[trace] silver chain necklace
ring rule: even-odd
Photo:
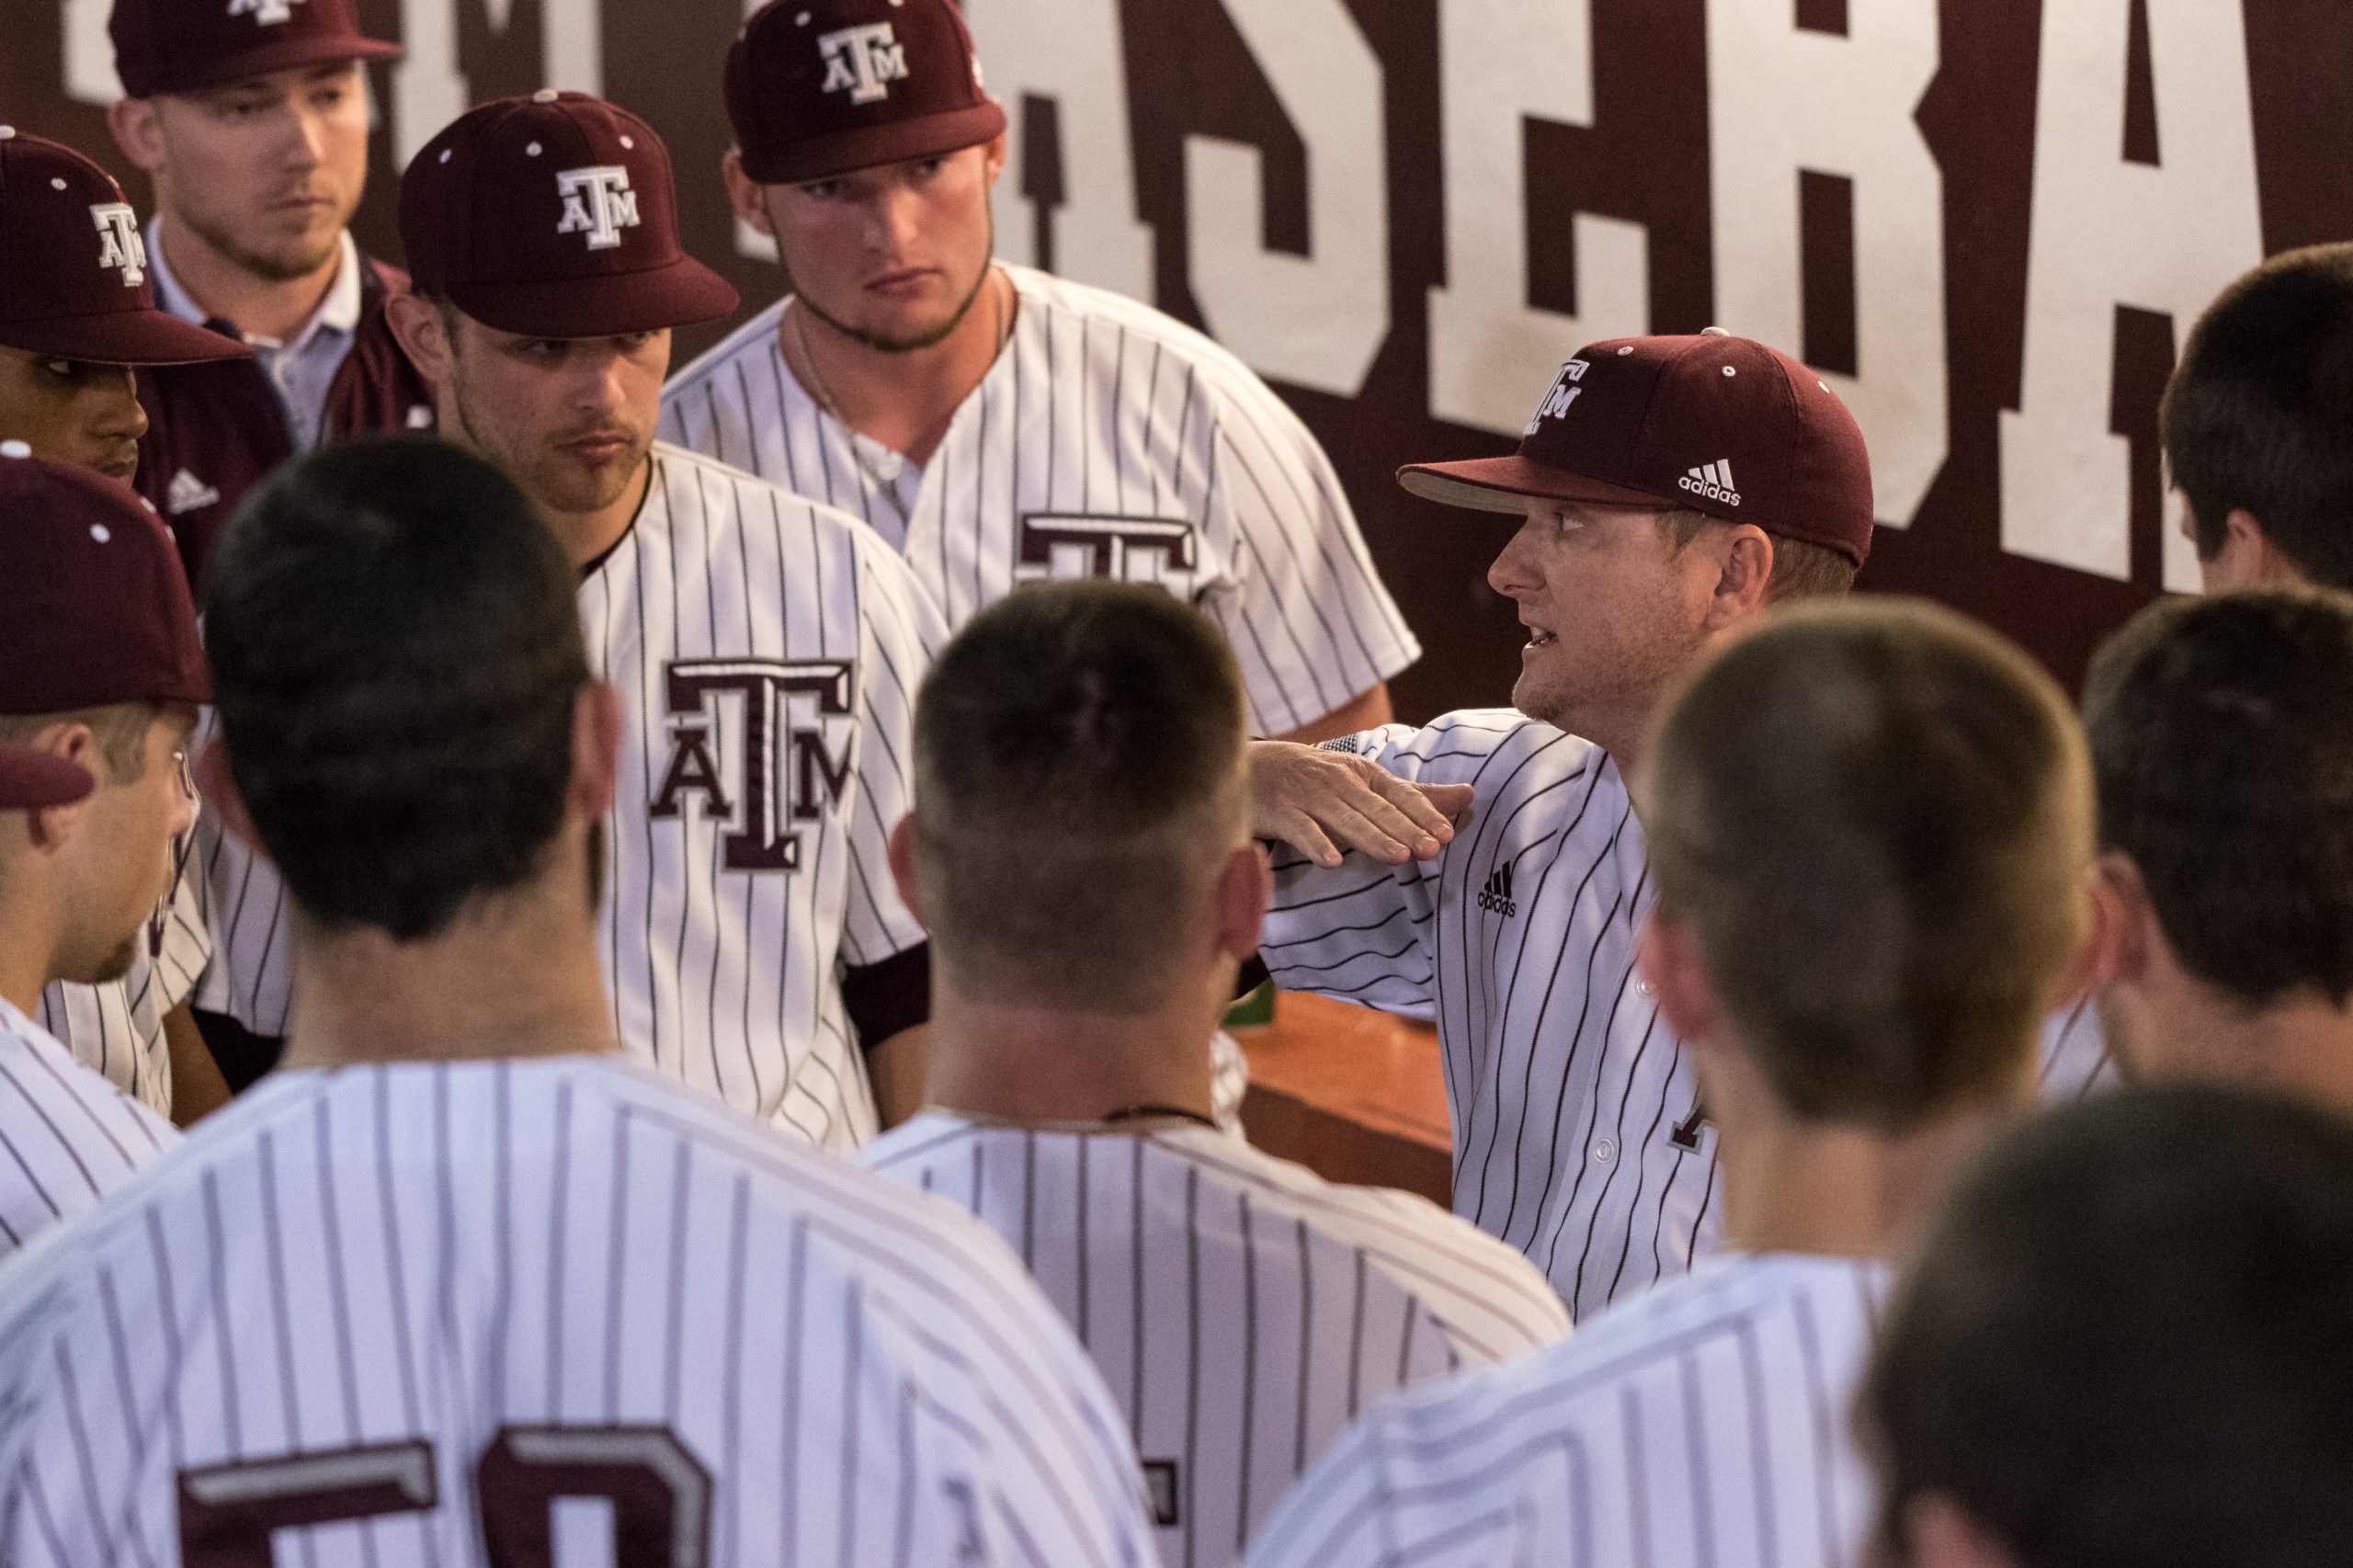
[[[868,439],[844,416],[815,358],[805,330],[805,309],[796,298],[790,315],[796,342],[811,377],[811,391],[821,409],[844,428],[852,459],[872,489],[880,492],[898,517],[903,536],[912,524],[910,507],[902,501],[896,481],[882,474],[863,450]],[[995,285],[1000,274],[992,263],[988,278],[993,312],[994,346],[990,360],[992,368],[1009,337],[1003,293]]]

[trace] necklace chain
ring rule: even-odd
[[[790,315],[802,361],[810,372],[812,392],[820,407],[844,429],[854,462],[872,489],[880,492],[898,517],[903,534],[912,522],[910,507],[902,500],[896,480],[883,475],[863,450],[867,440],[845,416],[816,359],[806,331],[805,310],[796,299]],[[994,346],[989,362],[993,367],[1009,337],[1004,297],[996,284],[1002,274],[992,263],[987,280],[992,303]]]

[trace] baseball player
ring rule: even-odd
[[[0,125],[0,437],[43,460],[82,466],[127,483],[135,476],[146,418],[135,392],[133,366],[240,359],[248,350],[157,310],[136,217],[116,183],[96,164],[61,144]],[[160,949],[140,944],[128,975],[101,985],[57,984],[44,992],[37,1012],[42,1025],[78,1058],[159,1112],[189,1120],[220,1104],[226,1093],[186,1005],[210,956],[199,877],[180,880]]]
[[[1415,494],[1519,519],[1488,581],[1518,603],[1529,633],[1512,710],[1459,711],[1417,731],[1392,725],[1316,749],[1260,744],[1252,759],[1260,827],[1313,852],[1281,858],[1261,955],[1279,983],[1437,1020],[1445,1061],[1453,1133],[1456,1210],[1535,1260],[1580,1319],[1617,1295],[1684,1269],[1721,1232],[1715,1151],[1686,1054],[1636,980],[1634,937],[1654,897],[1644,836],[1622,775],[1663,693],[1707,646],[1750,624],[1771,602],[1844,592],[1868,551],[1873,524],[1870,474],[1859,431],[1828,388],[1797,362],[1756,342],[1716,334],[1595,343],[1562,369],[1513,457],[1410,468],[1400,477]],[[1289,825],[1320,778],[1354,789],[1383,768],[1415,786],[1449,786],[1449,811],[1474,786],[1476,812],[1432,859],[1339,854],[1311,829]],[[1437,835],[1399,815],[1400,845]]]
[[[1454,1384],[1404,1395],[1351,1429],[1265,1529],[1256,1566],[1534,1562],[1828,1568],[1859,1560],[1870,1495],[1844,1424],[1888,1283],[1882,1258],[1918,1221],[1989,1119],[2033,1095],[2036,1035],[2091,930],[2092,795],[2081,736],[2062,692],[2023,653],[1974,623],[1916,601],[1876,600],[1794,610],[1737,642],[1703,667],[1651,735],[1637,789],[1657,887],[1639,967],[1697,1073],[1719,1137],[1728,1254],[1608,1311],[1568,1343]]]
[[[267,846],[291,892],[301,979],[286,1062],[138,1184],[0,1281],[0,1554],[12,1563],[269,1562],[274,1552],[325,1564],[1051,1562],[1150,1565],[1135,1464],[1099,1376],[1000,1243],[953,1208],[904,1192],[621,1059],[598,971],[597,847],[625,760],[620,695],[593,676],[580,631],[573,566],[522,494],[492,467],[437,442],[343,444],[304,459],[253,496],[216,543],[208,608],[228,809]]]
[[[251,352],[229,361],[143,370],[138,392],[152,423],[141,444],[140,487],[176,531],[192,584],[199,583],[208,543],[248,489],[289,458],[333,436],[430,426],[432,396],[388,329],[384,305],[408,287],[403,272],[361,255],[347,229],[365,190],[369,114],[365,63],[399,60],[402,50],[363,35],[351,0],[115,0],[108,21],[118,74],[129,96],[109,108],[109,125],[123,156],[152,178],[156,211],[145,232],[146,266],[165,310]],[[199,1021],[232,1087],[244,1087],[277,1058],[283,1002],[272,990],[281,929],[276,880],[255,870],[236,842],[208,812],[195,851],[210,897],[207,914],[216,951],[198,999]]]
[[[2325,1108],[2214,1086],[2131,1091],[2051,1113],[2006,1138],[1962,1184],[1926,1243],[1884,1324],[1862,1412],[1881,1487],[1877,1562],[1902,1568],[2111,1568],[2164,1562],[2218,1568],[2289,1568],[2337,1559],[2353,1530],[2353,1431],[2343,1416],[2353,1375],[2353,1131]]]
[[[2101,1016],[2126,1077],[2140,1080],[2205,1079],[2263,1085],[2353,1109],[2353,838],[2347,826],[2353,789],[2353,597],[2331,589],[2235,593],[2152,606],[2097,653],[2086,686],[2085,710],[2101,805],[2102,880],[2122,935],[2098,997]]]
[[[968,1206],[1011,1244],[1078,1333],[1120,1403],[1143,1463],[1169,1568],[1226,1568],[1287,1487],[1362,1407],[1389,1389],[1519,1353],[1566,1335],[1567,1316],[1541,1275],[1510,1249],[1416,1196],[1332,1184],[1221,1132],[1212,1117],[1209,1038],[1264,912],[1267,872],[1247,834],[1243,697],[1233,653],[1211,623],[1150,585],[1074,583],[1023,592],[981,613],[951,642],[922,688],[915,735],[915,813],[895,836],[893,868],[938,955],[929,1109],[866,1149],[875,1170]]]
[[[664,396],[665,437],[864,518],[903,553],[955,627],[1023,582],[1088,575],[1158,584],[1219,624],[1241,661],[1252,733],[1315,741],[1388,722],[1386,679],[1419,658],[1419,646],[1378,578],[1332,466],[1303,425],[1245,365],[1199,334],[1145,304],[994,259],[990,193],[1005,165],[1004,109],[985,94],[971,40],[952,0],[772,0],[746,20],[727,58],[724,96],[734,138],[724,172],[740,219],[776,242],[788,292],[677,376]],[[1222,1113],[1237,1108],[1247,1073],[1238,1046],[1217,1037]]]
[[[178,1139],[169,1121],[74,1058],[34,1017],[45,989],[63,980],[89,988],[116,984],[151,948],[160,904],[169,898],[197,807],[187,752],[208,689],[193,608],[169,533],[127,486],[81,468],[40,460],[16,441],[0,442],[0,1256],[9,1256],[47,1227],[82,1213]]]
[[[920,1096],[919,1035],[929,989],[924,937],[889,882],[886,834],[907,806],[906,743],[916,684],[945,629],[905,564],[857,520],[653,438],[671,327],[726,312],[735,293],[679,248],[667,152],[643,120],[596,99],[548,91],[473,110],[421,150],[403,181],[402,226],[418,291],[392,303],[393,328],[436,384],[443,428],[515,478],[582,572],[579,599],[595,669],[622,691],[627,763],[609,839],[603,950],[620,1038],[644,1060],[825,1147],[855,1148],[878,1127],[870,1071],[895,1120]]]

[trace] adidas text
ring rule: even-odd
[[[1679,487],[1700,496],[1735,506],[1741,505],[1742,497],[1734,488],[1728,460],[1721,460],[1688,471],[1678,482]]]
[[[1490,877],[1478,894],[1477,903],[1482,910],[1507,918],[1517,916],[1517,903],[1513,897],[1511,866],[1507,863],[1499,867]]]

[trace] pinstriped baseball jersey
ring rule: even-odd
[[[2093,998],[2086,997],[2046,1018],[2040,1043],[2041,1082],[2045,1097],[2054,1101],[2074,1101],[2115,1087],[2119,1082],[2118,1067],[2110,1051]]]
[[[1198,606],[1225,631],[1242,667],[1256,733],[1284,733],[1320,719],[1418,658],[1419,648],[1378,578],[1330,462],[1295,415],[1237,358],[1148,305],[1020,267],[1005,266],[1020,299],[1009,345],[957,412],[938,450],[921,468],[850,431],[818,407],[784,363],[779,337],[785,304],[763,311],[673,380],[664,395],[665,437],[864,517],[898,548],[957,627],[1026,579],[1096,575],[1156,582]]]
[[[212,952],[206,915],[207,891],[198,865],[192,860],[160,915],[161,950],[153,950],[143,934],[136,946],[131,969],[122,981],[95,986],[57,982],[42,993],[40,1025],[81,1062],[160,1115],[169,1117],[173,1103],[169,1054],[162,1018],[196,992]]]
[[[39,1233],[85,1211],[180,1138],[165,1119],[71,1057],[63,1046],[5,999],[0,999],[0,1257],[9,1256]]]
[[[1147,1568],[1153,1551],[1131,1452],[1100,1377],[998,1241],[962,1214],[785,1139],[682,1086],[618,1060],[577,1057],[298,1071],[268,1079],[85,1221],[69,1245],[36,1248],[0,1284],[0,1556],[21,1565],[113,1562],[403,1564],[1116,1564]]]
[[[624,708],[624,756],[610,831],[601,952],[621,1039],[638,1057],[827,1148],[851,1149],[873,1134],[876,1114],[843,985],[847,972],[881,964],[924,941],[888,876],[885,840],[910,801],[906,767],[915,689],[945,633],[937,610],[902,561],[855,519],[693,454],[657,444],[648,499],[626,537],[585,574],[580,599],[591,667],[620,688]],[[261,1034],[283,1033],[288,981],[277,878],[236,844],[217,835],[211,846],[225,917],[216,925],[224,1007]]]
[[[1260,952],[1278,983],[1435,1020],[1440,1036],[1452,1123],[1456,1211],[1523,1252],[1548,1276],[1580,1321],[1614,1298],[1684,1269],[1721,1232],[1712,1130],[1696,1118],[1696,1082],[1677,1042],[1640,989],[1633,959],[1640,924],[1654,901],[1643,834],[1616,766],[1599,747],[1507,709],[1453,712],[1417,731],[1396,725],[1336,742],[1412,780],[1474,786],[1473,812],[1436,860],[1391,869],[1355,854],[1329,871],[1284,855]]]
[[[1567,1334],[1567,1318],[1542,1278],[1507,1248],[1414,1195],[1336,1185],[1207,1128],[1018,1127],[931,1111],[880,1137],[863,1155],[876,1171],[971,1208],[1013,1247],[1077,1332],[1127,1415],[1160,1525],[1166,1568],[1226,1568],[1278,1499],[1365,1403],[1397,1387],[1518,1354]]]
[[[1600,1568],[1752,1564],[1788,1568],[1835,1568],[1859,1561],[1873,1500],[1867,1471],[1847,1439],[1847,1412],[1865,1366],[1888,1280],[1884,1265],[1852,1259],[1773,1254],[1724,1256],[1605,1314],[1568,1342],[1512,1364],[1395,1397],[1350,1430],[1268,1522],[1248,1559],[1251,1568],[1464,1568],[1540,1563]]]

